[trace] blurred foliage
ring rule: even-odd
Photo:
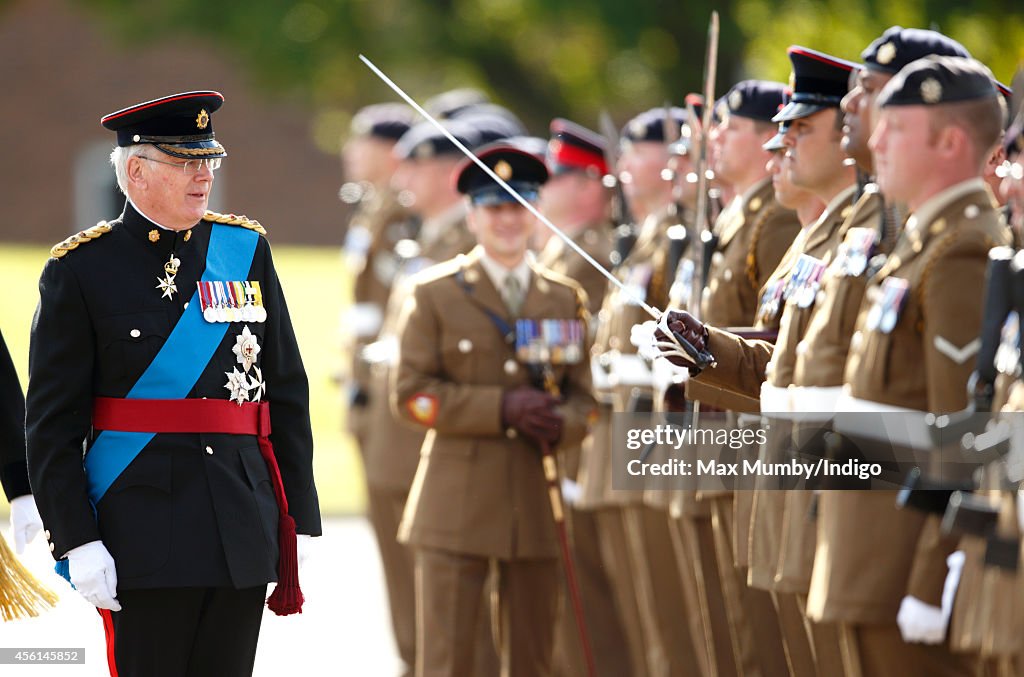
[[[637,112],[700,89],[709,12],[716,8],[722,17],[718,92],[743,76],[787,80],[789,68],[784,47],[795,42],[857,61],[863,47],[890,25],[935,27],[960,40],[1007,83],[1024,49],[1024,17],[1019,0],[976,0],[968,4],[952,0],[689,0],[307,0],[295,3],[266,0],[147,0],[77,0],[97,13],[120,41],[137,44],[186,35],[216,42],[247,68],[269,95],[301,103],[316,112],[311,133],[323,150],[333,152],[353,110],[362,105],[396,97],[356,59],[363,52],[418,101],[447,88],[476,86],[517,112],[536,133],[543,134],[551,117],[566,116],[596,128],[600,109],[608,109],[620,123]]]

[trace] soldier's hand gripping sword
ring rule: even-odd
[[[447,139],[544,225],[624,293],[629,300],[644,309],[665,333],[678,357],[692,362],[696,368],[702,369],[715,363],[714,357],[705,350],[700,350],[682,336],[668,328],[667,316],[641,299],[578,245],[565,233],[537,210],[535,206],[525,199],[432,116],[365,56],[359,54],[359,59],[376,75],[407,103],[442,133]],[[717,28],[717,12],[712,17]],[[717,43],[717,29],[715,34]]]

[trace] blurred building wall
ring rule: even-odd
[[[340,244],[343,206],[336,196],[342,179],[339,160],[316,149],[309,135],[310,112],[251,87],[241,64],[234,63],[227,51],[189,37],[175,38],[172,29],[160,44],[116,45],[95,16],[65,0],[14,0],[0,15],[0,241],[56,242],[77,231],[118,215],[123,199],[114,194],[113,170],[106,159],[115,137],[99,125],[99,117],[118,108],[179,91],[210,88],[225,94],[225,106],[213,117],[217,136],[230,153],[217,177],[211,209],[244,214],[265,224],[274,243]]]

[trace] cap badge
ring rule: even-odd
[[[922,98],[926,103],[931,104],[937,103],[941,100],[943,91],[941,83],[934,78],[927,78],[921,83],[920,90]]]
[[[890,63],[896,57],[896,47],[890,42],[886,42],[878,48],[876,55],[876,61],[881,64],[885,65]]]
[[[428,142],[423,142],[416,146],[412,154],[417,160],[425,160],[431,158],[434,154],[432,145]]]
[[[743,102],[743,97],[742,92],[738,90],[733,90],[729,95],[728,100],[728,104],[731,111],[735,111],[739,109]]]
[[[209,115],[205,109],[201,109],[197,116],[196,121],[197,128],[201,130],[206,128],[209,123]]]
[[[638,119],[632,122],[629,127],[631,136],[638,139],[643,139],[646,135],[646,125],[643,121]]]
[[[500,160],[495,166],[494,171],[500,178],[506,181],[512,179],[513,171],[511,166],[506,160]]]

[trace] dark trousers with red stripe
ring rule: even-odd
[[[248,677],[252,675],[260,627],[266,596],[266,586],[238,590],[231,588],[179,588],[117,591],[122,608],[120,612],[101,610],[107,639],[108,659],[111,677]]]

